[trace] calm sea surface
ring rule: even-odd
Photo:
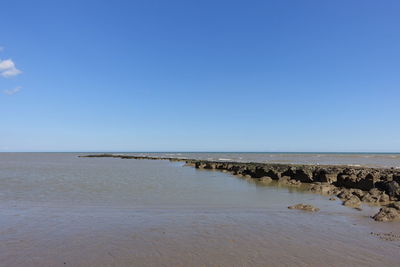
[[[399,223],[375,223],[368,217],[377,211],[376,207],[365,206],[361,212],[343,206],[337,201],[330,201],[325,197],[308,193],[301,188],[293,189],[273,185],[267,186],[220,172],[200,170],[185,166],[180,162],[140,160],[127,160],[108,158],[78,158],[79,153],[0,153],[0,265],[5,266],[228,266],[303,265],[396,265],[400,260],[400,241],[383,241],[370,232],[399,232]],[[224,153],[162,153],[167,157],[179,157],[230,160],[333,164],[370,164],[374,166],[399,166],[399,155],[356,155]],[[313,214],[286,209],[288,205],[307,203],[319,207],[321,211]],[[155,153],[139,153],[149,155]]]

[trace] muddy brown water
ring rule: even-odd
[[[342,206],[339,201],[329,201],[327,197],[309,193],[301,189],[281,187],[275,185],[267,186],[220,172],[200,170],[184,166],[179,162],[116,159],[110,158],[78,158],[76,153],[0,153],[0,266],[267,266],[295,265],[300,266],[376,265],[383,266],[397,266],[400,261],[400,240],[387,241],[372,233],[389,233],[400,234],[400,223],[378,223],[368,218],[379,208],[364,206],[363,212]],[[318,207],[322,210],[316,213],[288,210],[288,205],[307,203]]]

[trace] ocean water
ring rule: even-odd
[[[369,218],[379,208],[364,206],[361,212],[342,206],[339,201],[329,201],[327,197],[309,193],[302,188],[289,188],[276,185],[266,185],[217,171],[198,170],[178,162],[143,160],[126,160],[111,158],[79,158],[80,153],[0,153],[0,265],[5,266],[251,266],[282,265],[324,266],[329,265],[396,265],[400,260],[400,240],[390,241],[383,240],[370,232],[399,234],[400,223],[377,223]],[[213,157],[223,159],[235,156],[244,160],[264,159],[266,155],[199,153],[195,157]],[[316,213],[288,210],[288,205],[307,203],[318,207],[322,210]],[[175,156],[193,156],[183,153]]]
[[[206,152],[202,153],[198,153],[162,152],[158,153],[123,153],[121,154],[136,155],[147,155],[165,157],[187,158],[194,159],[225,161],[252,162],[294,164],[309,164],[332,165],[349,165],[353,166],[384,167],[389,167],[400,168],[400,153],[239,153],[226,153],[220,152],[210,153]]]

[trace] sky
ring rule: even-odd
[[[341,0],[333,1],[308,0],[244,1],[229,0],[109,1],[90,0],[30,1],[1,1],[0,57],[0,151],[226,151],[305,152],[400,152],[400,1]]]

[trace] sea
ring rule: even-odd
[[[343,206],[339,200],[331,201],[329,197],[311,193],[302,187],[286,187],[275,183],[265,184],[217,171],[199,170],[181,163],[162,160],[141,160],[110,158],[82,158],[78,156],[92,153],[0,153],[0,266],[272,266],[334,266],[363,265],[396,266],[400,261],[400,223],[377,223],[369,217],[378,211],[379,207],[364,205],[361,211]],[[400,154],[280,153],[180,153],[112,152],[118,154],[205,159],[227,161],[355,165],[377,167],[400,167]],[[320,208],[320,212],[310,213],[286,208],[297,203],[310,204]],[[394,237],[388,241],[387,235]]]

